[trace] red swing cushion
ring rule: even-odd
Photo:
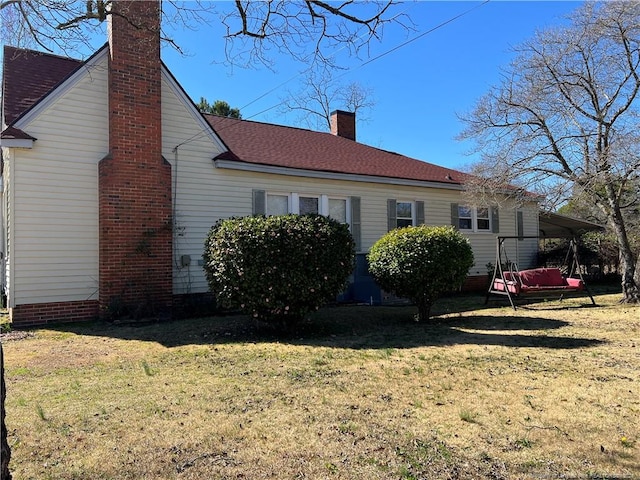
[[[520,280],[523,286],[532,287],[558,287],[565,286],[566,284],[560,270],[556,268],[536,268],[538,269],[525,270],[518,272],[519,274]]]
[[[567,290],[576,291],[581,291],[584,287],[582,280],[573,278],[564,278],[559,268],[537,268],[535,269],[525,270],[514,273],[508,272],[504,272],[504,279],[496,279],[494,282],[494,289],[502,291],[508,291],[514,294],[539,291]]]
[[[500,291],[508,291],[513,294],[519,294],[521,291],[521,284],[518,272],[503,272],[503,278],[505,279],[497,278],[494,281],[493,289]]]

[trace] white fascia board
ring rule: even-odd
[[[33,148],[34,139],[2,139],[0,142],[0,147],[13,148],[20,148],[29,149]]]
[[[423,181],[399,178],[375,176],[371,175],[355,174],[310,170],[250,163],[238,161],[214,159],[214,164],[216,168],[228,169],[264,173],[331,180],[337,180],[394,185],[420,187],[443,189],[461,191],[465,189],[462,185]]]
[[[188,96],[173,76],[163,64],[161,69],[163,78],[168,84],[174,93],[190,112],[193,118],[201,129],[201,132],[207,135],[218,148],[220,152],[227,152],[228,149],[215,132],[212,127],[205,119],[195,106],[192,100]]]
[[[98,51],[94,56],[89,59],[60,85],[48,94],[38,103],[14,123],[13,126],[19,129],[23,129],[43,111],[53,104],[59,97],[63,95],[71,89],[86,76],[91,74],[91,70],[99,66],[105,59],[108,53],[108,48],[103,46],[102,50]]]

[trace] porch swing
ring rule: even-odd
[[[487,304],[491,295],[506,296],[514,310],[516,310],[516,301],[529,298],[534,299],[559,298],[561,300],[566,296],[578,294],[587,295],[590,299],[593,305],[597,305],[583,277],[575,237],[570,237],[569,246],[561,268],[538,268],[523,270],[519,270],[517,263],[509,259],[505,245],[505,241],[546,238],[538,236],[498,236],[496,240],[496,259],[492,277],[485,300],[485,305]]]

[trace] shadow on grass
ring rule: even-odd
[[[499,345],[511,347],[534,347],[560,349],[571,349],[595,346],[603,342],[597,339],[556,336],[550,333],[568,326],[568,322],[527,316],[487,316],[475,315],[465,316],[435,317],[428,321],[419,323],[414,321],[415,308],[410,306],[387,307],[345,306],[324,308],[291,332],[280,332],[267,325],[261,325],[245,315],[232,315],[144,324],[115,325],[103,322],[59,325],[56,330],[91,336],[103,336],[123,339],[156,342],[168,347],[197,344],[202,345],[281,342],[291,344],[353,349],[367,349],[406,348],[425,346],[477,345]]]

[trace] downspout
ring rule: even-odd
[[[173,194],[172,203],[172,219],[174,226],[174,236],[175,238],[176,226],[176,219],[177,191],[178,169],[178,163],[179,157],[178,152],[179,144],[173,148],[174,158],[174,166],[173,185],[172,190]],[[174,237],[174,241],[176,240]]]
[[[178,225],[177,214],[177,201],[179,162],[179,147],[183,144],[178,144],[173,148],[174,158],[173,180],[172,195],[172,201],[173,243],[174,248],[173,255],[173,267],[178,270],[187,269],[186,290],[185,294],[191,294],[191,280],[190,257],[186,265],[183,261],[183,256],[179,254],[180,250],[180,244],[179,239],[182,235],[183,229]],[[174,280],[178,280],[181,282],[185,282],[179,274]]]
[[[174,158],[173,178],[172,193],[172,215],[173,253],[172,251],[173,259],[173,268],[179,268],[177,257],[179,250],[178,235],[177,208],[177,195],[179,154],[178,150],[180,145],[178,145],[173,148]]]

